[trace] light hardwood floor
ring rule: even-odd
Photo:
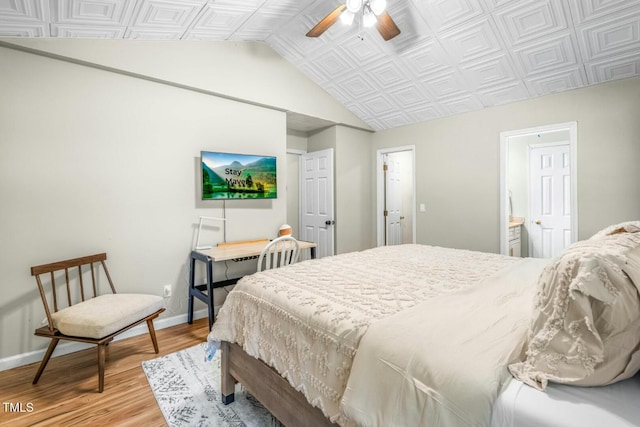
[[[193,325],[184,324],[156,331],[160,352],[156,354],[148,334],[113,342],[108,347],[105,374],[105,388],[103,393],[98,393],[97,352],[94,348],[67,355],[51,358],[37,385],[31,384],[39,364],[32,364],[0,372],[0,426],[69,426],[73,425],[110,426],[166,426],[165,421],[153,395],[141,366],[141,362],[184,349],[205,341],[208,333],[208,322],[205,318],[194,321]],[[17,403],[22,403],[24,412],[10,412],[10,403],[15,411]],[[27,411],[32,404],[32,412]]]

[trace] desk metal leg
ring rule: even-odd
[[[208,304],[209,324],[209,330],[211,330],[214,319],[214,303],[213,280],[213,263],[211,259],[206,262],[207,276],[207,291],[209,300]]]
[[[213,261],[209,257],[201,255],[194,251],[191,255],[189,266],[189,285],[188,308],[187,312],[189,325],[193,323],[194,311],[194,296],[208,305],[209,329],[211,329],[214,319],[214,295],[213,291],[214,287],[213,282]],[[206,283],[203,285],[195,285],[195,277],[196,261],[204,262],[206,266]],[[206,287],[206,295],[204,293]]]
[[[316,259],[316,247],[311,247],[310,250],[311,259]]]
[[[194,301],[195,281],[195,264],[196,260],[192,255],[190,258],[189,287],[188,308],[188,315],[188,324],[192,324],[193,322]]]

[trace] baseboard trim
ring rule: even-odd
[[[0,371],[2,371],[41,361],[43,359],[46,349],[44,349],[20,354],[0,359]],[[94,347],[94,345],[67,341],[59,344],[51,357],[56,357],[83,350]],[[159,318],[154,321],[154,328],[158,330],[182,324],[187,322],[187,313],[169,317]],[[124,339],[148,333],[146,323],[137,326],[117,336],[113,341],[118,341]],[[194,311],[194,319],[198,319],[208,317],[208,309]]]

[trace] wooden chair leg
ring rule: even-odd
[[[102,393],[104,389],[104,383],[105,361],[105,354],[106,344],[98,344],[98,364],[99,386],[99,392]]]
[[[44,370],[53,352],[57,345],[60,340],[56,338],[52,338],[47,350],[34,378],[32,384],[36,384]]]
[[[147,319],[147,323],[149,332],[151,337],[154,348],[156,354],[159,353],[159,349],[155,332],[155,329],[153,323],[153,319]]]

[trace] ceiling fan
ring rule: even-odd
[[[395,23],[386,10],[386,0],[346,0],[346,3],[340,5],[314,26],[306,35],[308,37],[317,37],[321,35],[339,19],[349,26],[357,15],[362,17],[362,25],[366,27],[375,26],[385,41],[387,41],[400,34],[400,30]]]

